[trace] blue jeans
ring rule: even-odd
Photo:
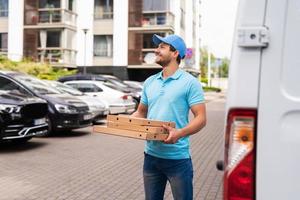
[[[193,170],[191,158],[178,160],[157,158],[145,153],[144,161],[143,174],[144,179],[145,199],[148,200],[163,200],[166,184],[169,180],[174,200],[193,200]]]

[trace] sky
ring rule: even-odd
[[[201,27],[200,31],[201,43],[201,47],[207,46],[214,55],[221,58],[225,57],[230,58],[231,54],[231,48],[234,31],[235,18],[238,2],[238,0],[201,0]]]

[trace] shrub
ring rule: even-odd
[[[41,63],[33,62],[27,59],[25,59],[19,62],[15,62],[8,59],[0,56],[0,70],[4,70],[17,71],[32,75],[37,77],[41,79],[53,80],[57,80],[59,77],[74,74],[78,71],[76,70],[69,70],[62,68],[55,68],[46,63]]]
[[[217,92],[221,92],[221,89],[216,87],[209,87],[205,86],[204,88],[203,86],[203,90],[206,92],[210,91]]]

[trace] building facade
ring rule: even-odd
[[[151,38],[154,33],[164,36],[171,34],[177,34],[184,38],[188,49],[186,57],[181,66],[199,69],[200,50],[200,40],[199,33],[200,25],[199,0],[82,0],[0,0],[0,53],[5,54],[11,59],[17,61],[25,57],[41,62],[47,62],[56,67],[77,68],[81,71],[113,74],[124,79],[141,80],[153,73],[160,70],[159,66],[154,63],[154,47]]]

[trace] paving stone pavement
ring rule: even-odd
[[[84,128],[76,131],[60,133],[48,138],[35,138],[24,145],[13,145],[8,143],[0,144],[0,200],[112,200],[140,200],[144,199],[143,183],[142,178],[142,168],[144,141],[121,137],[91,133],[91,128]],[[194,199],[217,200],[222,200],[222,173],[216,170],[215,164],[217,160],[222,158],[223,150],[224,99],[223,95],[216,95],[216,98],[210,98],[207,103],[208,121],[206,128],[199,133],[191,137],[191,142],[192,156],[194,168]],[[165,200],[173,199],[169,186],[166,187]]]

